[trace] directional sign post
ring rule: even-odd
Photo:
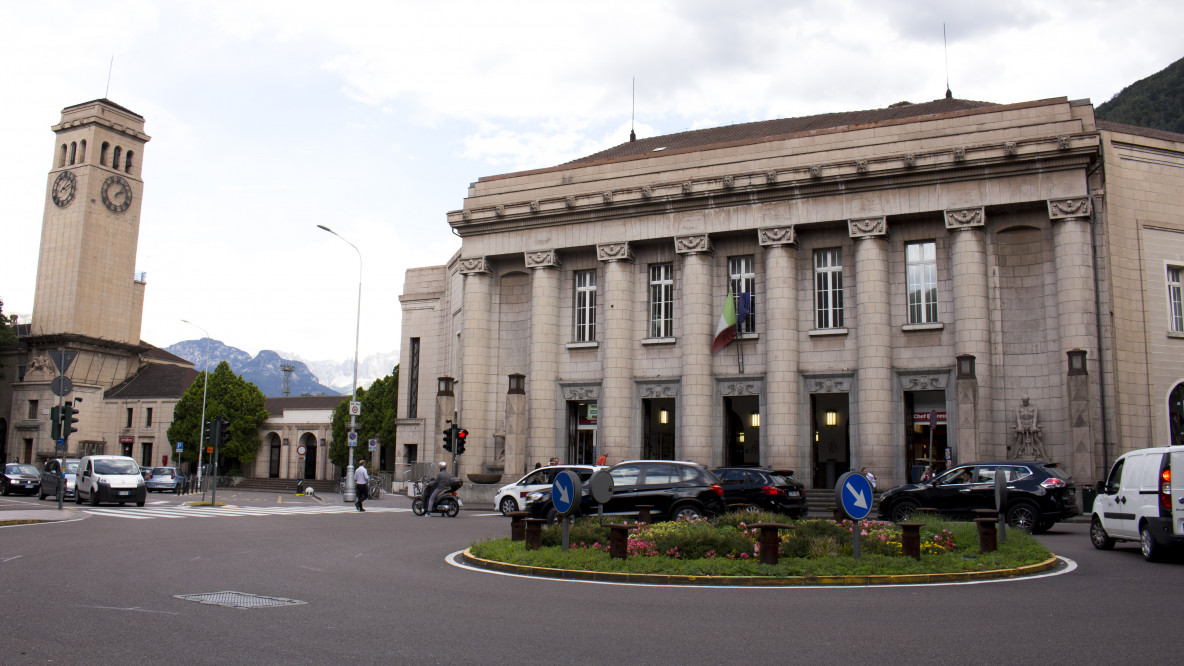
[[[857,522],[866,518],[870,511],[873,499],[870,481],[864,476],[856,472],[847,472],[840,477],[836,486],[836,502],[848,517]],[[853,542],[853,554],[856,559],[860,559],[860,530],[857,524],[852,530]]]
[[[570,470],[563,470],[556,475],[552,485],[552,497],[553,507],[562,517],[562,550],[567,551],[569,540],[569,521],[567,517],[578,508],[580,500],[580,482],[578,476]]]

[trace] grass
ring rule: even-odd
[[[998,544],[997,552],[980,554],[977,527],[973,523],[949,521],[934,517],[923,519],[921,560],[900,555],[900,527],[875,521],[860,522],[861,559],[852,557],[851,523],[826,520],[787,521],[776,514],[746,513],[720,516],[715,519],[632,527],[630,534],[629,558],[622,560],[607,555],[608,522],[593,517],[579,518],[569,531],[569,551],[560,550],[561,528],[558,524],[544,529],[542,549],[526,550],[525,542],[506,539],[486,540],[472,544],[471,551],[476,557],[517,565],[582,571],[700,576],[809,576],[894,575],[977,572],[1021,567],[1046,561],[1052,554],[1028,534],[1018,530],[1007,530],[1007,542]],[[747,526],[760,522],[782,522],[796,526],[794,530],[783,531],[778,565],[760,565],[754,539],[756,530]]]

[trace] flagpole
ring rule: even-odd
[[[742,375],[744,372],[744,362],[742,341],[741,334],[741,320],[738,316],[735,327],[736,331],[736,339],[738,354],[738,373]]]

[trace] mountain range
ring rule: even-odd
[[[306,361],[296,356],[270,350],[263,350],[253,357],[246,352],[217,340],[203,338],[183,341],[167,346],[165,350],[189,361],[200,371],[205,369],[207,349],[211,372],[221,361],[226,361],[234,372],[254,384],[268,397],[283,396],[283,364],[290,363],[293,367],[289,388],[289,396],[350,394],[353,377],[353,358],[342,361]],[[359,361],[358,374],[358,386],[367,387],[376,379],[390,374],[398,360],[397,352],[376,354]]]

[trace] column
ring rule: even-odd
[[[955,405],[947,405],[947,429],[956,429],[957,463],[988,458],[1004,458],[1005,451],[997,439],[992,445],[990,408],[992,404],[990,373],[990,332],[985,222],[985,211],[983,207],[944,210],[945,225],[951,236],[950,261],[953,283],[953,320],[956,357],[973,356],[974,360],[956,375]]]
[[[679,403],[676,410],[678,422],[676,454],[680,459],[703,461],[714,465],[722,462],[722,451],[714,450],[711,444],[713,435],[712,420],[712,361],[711,350],[714,324],[711,282],[711,262],[713,247],[706,233],[675,237],[675,252],[682,256],[682,319],[679,327],[681,331],[679,347],[682,353],[682,379]]]
[[[760,245],[766,248],[766,300],[767,380],[765,384],[766,399],[762,421],[762,463],[781,469],[794,469],[799,479],[808,479],[811,472],[811,442],[799,440],[798,423],[799,405],[799,357],[797,315],[797,254],[795,230],[793,224],[759,228],[758,237]]]
[[[493,463],[493,437],[497,422],[493,409],[494,401],[492,397],[495,387],[493,373],[498,353],[492,346],[490,331],[494,325],[492,306],[493,276],[486,257],[460,259],[460,272],[463,276],[463,321],[461,335],[461,376],[457,378],[459,385],[458,409],[460,425],[469,431],[466,453],[458,458],[458,475],[469,473],[483,473],[485,465]]]
[[[511,467],[511,449],[507,444],[507,474],[524,473],[536,462],[546,462],[551,455],[560,455],[557,442],[562,441],[561,414],[556,383],[560,348],[559,332],[560,274],[561,261],[557,251],[552,249],[525,253],[525,266],[531,270],[531,357],[527,380],[527,436],[521,454],[523,469]]]
[[[1047,201],[1052,224],[1057,295],[1058,327],[1062,352],[1067,354],[1068,369],[1061,413],[1066,416],[1069,441],[1067,454],[1074,479],[1094,479],[1097,473],[1094,466],[1091,425],[1091,386],[1088,373],[1088,360],[1097,358],[1095,310],[1090,219],[1091,207],[1089,197]],[[1045,451],[1055,457],[1049,436],[1045,433]]]
[[[893,412],[892,364],[887,229],[886,217],[848,220],[849,234],[855,240],[856,324],[854,328],[858,337],[856,413],[851,415],[857,427],[852,443],[852,468],[866,467],[884,483],[893,484],[901,480],[892,464],[899,436],[893,438],[892,425],[898,421]]]
[[[632,420],[633,351],[634,347],[633,324],[638,311],[633,286],[633,254],[628,242],[620,242],[597,245],[598,260],[603,263],[604,285],[603,299],[599,304],[598,311],[603,314],[604,327],[603,348],[600,354],[603,380],[597,429],[598,449],[604,450],[611,459],[619,460],[638,456],[638,445],[630,435]]]

